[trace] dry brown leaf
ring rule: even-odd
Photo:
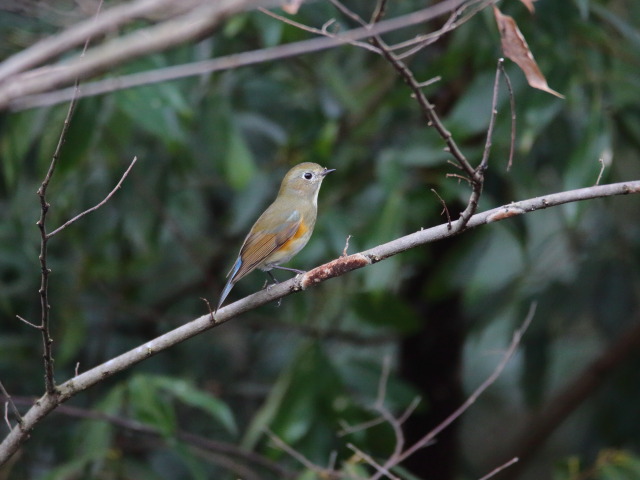
[[[284,0],[281,7],[283,11],[287,13],[292,15],[297,14],[298,11],[300,7],[304,0]],[[522,0],[525,1],[527,0]]]
[[[493,6],[497,24],[500,32],[502,48],[505,56],[515,62],[521,69],[524,73],[530,86],[552,94],[560,98],[565,97],[549,87],[545,78],[538,66],[529,48],[525,39],[513,18],[502,14],[497,7]]]
[[[532,15],[533,14],[535,10],[534,3],[537,0],[520,0],[525,6],[529,11]]]

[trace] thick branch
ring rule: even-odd
[[[15,74],[37,66],[58,57],[69,50],[82,44],[89,38],[101,35],[117,29],[133,19],[148,15],[169,4],[170,0],[139,0],[135,2],[119,5],[106,11],[96,20],[87,20],[78,24],[55,36],[48,36],[39,42],[19,52],[0,64],[0,82]]]
[[[80,392],[119,372],[124,370],[172,346],[217,326],[243,313],[296,292],[309,288],[336,276],[340,276],[350,271],[370,265],[407,250],[456,235],[445,223],[438,226],[419,231],[359,253],[339,258],[292,279],[246,297],[219,310],[215,317],[207,314],[93,368],[58,386],[58,396],[46,394],[23,416],[25,429],[13,429],[0,446],[0,466],[19,448],[26,438],[27,432],[58,405]],[[514,203],[477,214],[470,219],[465,230],[539,210],[572,202],[612,196],[640,193],[640,180],[592,187],[547,195]]]

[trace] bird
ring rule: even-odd
[[[215,312],[220,308],[236,282],[256,269],[264,270],[276,284],[278,282],[269,270],[276,269],[291,271],[300,274],[304,271],[280,266],[293,258],[309,241],[315,225],[317,214],[317,198],[323,179],[336,169],[329,169],[312,162],[304,162],[295,166],[288,171],[282,182],[276,198],[273,202],[255,222],[244,241],[236,261],[227,275],[228,280],[221,294]]]

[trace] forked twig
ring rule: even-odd
[[[500,75],[504,70],[502,66],[505,60],[501,57],[498,61],[494,83],[490,120],[486,136],[485,145],[481,162],[475,170],[475,175],[469,178],[472,191],[465,209],[461,214],[454,226],[454,231],[458,233],[465,229],[470,219],[477,210],[484,183],[484,173],[488,167],[488,161],[492,143],[492,138],[495,125],[495,120],[497,116],[497,104],[499,89],[499,83]]]
[[[74,83],[74,95],[70,102],[59,138],[47,172],[37,192],[40,201],[41,211],[37,224],[41,236],[39,260],[41,269],[41,282],[39,290],[41,309],[41,323],[39,327],[42,333],[43,345],[43,356],[45,372],[45,384],[46,392],[51,395],[56,393],[52,347],[53,340],[50,334],[50,307],[48,295],[49,275],[52,271],[48,268],[47,259],[47,248],[48,240],[63,227],[49,234],[46,230],[46,219],[50,205],[47,200],[46,193],[60,157],[62,148],[65,142],[78,99],[79,93],[79,82],[77,78]],[[87,36],[80,57],[84,56],[91,40],[91,36]],[[100,0],[94,18],[94,22],[98,18],[102,5],[102,0]],[[18,316],[25,323],[30,323]]]
[[[137,161],[137,157],[135,155],[132,161],[122,176],[119,181],[110,193],[100,202],[94,206],[82,212],[69,220],[59,227],[53,231],[47,234],[47,238],[50,238],[66,228],[86,215],[98,209],[108,202],[115,193],[121,188],[122,184],[126,178]]]
[[[456,420],[473,405],[482,393],[497,380],[519,346],[522,338],[534,317],[537,305],[535,302],[531,304],[529,311],[520,328],[514,332],[511,343],[503,355],[501,360],[491,374],[467,399],[462,405],[431,431],[416,442],[395,459],[395,466],[434,440],[436,436]],[[374,476],[371,480],[375,480],[379,477]]]
[[[320,29],[303,24],[281,15],[275,13],[263,7],[259,7],[258,10],[263,13],[282,22],[308,32],[332,38],[336,38],[336,35],[328,30],[329,26],[334,23],[334,19],[325,23],[321,29]],[[348,42],[348,43],[371,51],[375,53],[380,53],[380,51],[375,47],[368,43],[356,40]]]
[[[66,137],[77,101],[75,97],[70,103],[59,139],[47,172],[37,192],[40,202],[41,210],[40,217],[37,223],[41,236],[39,260],[41,268],[41,282],[39,290],[41,309],[41,321],[40,328],[43,340],[43,356],[45,372],[45,387],[48,394],[55,394],[55,385],[52,348],[53,341],[50,335],[50,305],[48,299],[48,287],[50,270],[47,263],[47,243],[49,239],[46,229],[46,218],[50,205],[47,200],[46,193],[60,156],[61,150]],[[74,87],[78,90],[78,81]]]

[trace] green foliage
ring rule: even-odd
[[[638,321],[640,308],[640,202],[632,196],[569,205],[533,213],[411,251],[283,300],[282,306],[268,305],[158,355],[73,399],[73,407],[123,419],[156,432],[152,435],[109,421],[60,416],[44,420],[9,471],[10,478],[228,479],[243,475],[228,464],[249,465],[256,478],[279,478],[277,472],[222,451],[206,452],[180,433],[241,447],[296,472],[303,480],[321,477],[293,460],[264,435],[266,428],[321,467],[335,454],[337,470],[366,478],[373,470],[346,446],[350,442],[381,461],[395,448],[388,423],[340,437],[339,430],[374,420],[383,357],[393,358],[384,404],[399,416],[417,395],[423,397],[415,416],[430,413],[446,388],[430,397],[400,374],[410,341],[440,324],[449,328],[456,309],[465,330],[459,344],[433,341],[434,349],[460,349],[462,390],[474,388],[494,369],[497,356],[535,299],[539,309],[518,357],[463,421],[458,468],[459,478],[480,478],[482,461],[505,448],[505,440],[486,434],[535,414],[603,350]],[[190,79],[140,87],[80,101],[49,191],[49,231],[102,200],[113,188],[134,156],[139,160],[122,187],[106,205],[54,237],[49,243],[50,297],[57,381],[61,382],[207,312],[202,296],[215,305],[227,272],[250,225],[274,196],[284,172],[295,163],[312,160],[336,169],[319,194],[319,219],[311,242],[288,266],[307,269],[341,255],[349,234],[349,254],[446,221],[436,190],[455,219],[470,195],[467,184],[446,174],[459,174],[441,138],[425,124],[416,103],[390,66],[375,54],[349,45],[325,51]],[[516,1],[500,5],[516,19],[551,87],[567,96],[565,101],[531,89],[518,69],[505,62],[514,90],[517,119],[514,165],[506,171],[511,134],[508,91],[501,85],[493,144],[480,209],[596,183],[604,163],[601,183],[640,178],[639,3],[601,0],[562,2],[540,0],[533,17]],[[38,396],[43,392],[39,333],[14,319],[16,315],[39,322],[38,201],[35,193],[48,168],[68,106],[0,113],[0,353],[0,379],[14,397]],[[420,81],[442,77],[424,89],[469,161],[475,166],[482,157],[500,41],[489,9],[417,54],[408,64]],[[549,450],[555,459],[577,454],[554,471],[558,480],[637,478],[639,357],[625,360],[597,394],[591,395],[577,422]],[[308,38],[310,34],[254,11],[232,17],[208,39],[135,61],[108,74],[116,75],[186,63]],[[36,15],[0,15],[1,55],[7,55],[60,28]],[[333,17],[343,30],[354,25],[325,2],[308,2],[295,19],[319,28]],[[263,279],[258,271],[239,282],[232,294],[236,299],[260,289]],[[388,18],[424,7],[424,1],[388,1]],[[384,37],[397,42],[436,28],[429,23]],[[368,19],[372,2],[345,2]],[[442,366],[420,365],[425,378]],[[539,460],[535,467],[551,474],[550,463]],[[398,469],[400,478],[413,478],[406,470]]]

